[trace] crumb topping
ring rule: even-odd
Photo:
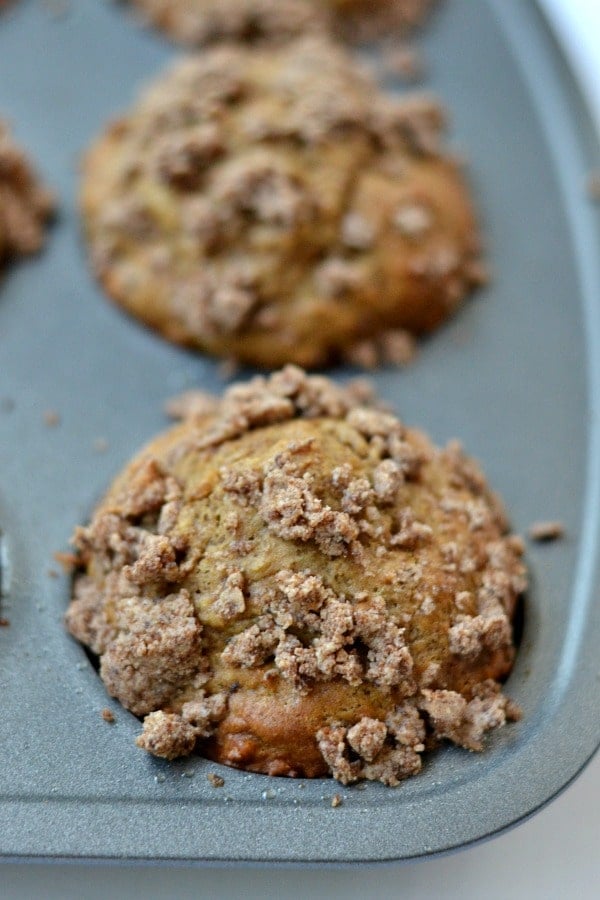
[[[356,600],[338,596],[324,584],[321,578],[311,573],[298,573],[283,570],[275,577],[278,589],[265,603],[270,615],[261,616],[256,624],[233,637],[225,648],[222,655],[225,662],[247,668],[262,665],[270,659],[283,677],[292,681],[297,687],[306,691],[314,681],[331,681],[339,676],[355,686],[366,680],[382,686],[387,685],[401,686],[407,694],[415,690],[412,678],[413,662],[404,638],[404,632],[387,613],[384,602],[379,598],[361,598],[361,605],[357,605]],[[361,662],[357,642],[366,648],[366,663]],[[303,643],[295,635],[300,631],[310,635]]]
[[[318,730],[317,737],[319,747],[335,778],[343,784],[349,784],[361,779],[380,781],[389,786],[396,786],[405,778],[418,773],[422,765],[420,754],[425,749],[420,736],[425,731],[419,718],[419,728],[413,725],[412,707],[399,706],[390,715],[390,724],[365,716],[349,729],[339,722]],[[406,718],[406,726],[401,725]]]
[[[134,713],[142,715],[166,703],[180,685],[189,681],[196,672],[199,664],[201,627],[195,616],[194,609],[187,591],[183,590],[175,595],[169,595],[159,601],[138,597],[122,601],[118,613],[119,634],[105,649],[101,662],[101,676],[110,695],[115,697]]]
[[[424,689],[420,706],[428,715],[436,737],[442,739],[447,739],[469,750],[479,751],[483,749],[482,739],[487,731],[504,725],[507,718],[508,699],[502,695],[500,687],[496,682],[489,680],[475,687],[473,699],[469,701],[455,691]]]
[[[225,695],[220,694],[204,699],[200,693],[201,699],[184,704],[180,715],[159,710],[152,712],[145,717],[142,732],[136,740],[136,745],[155,756],[170,759],[188,755],[193,752],[196,742],[200,739],[208,737],[213,733],[217,723],[225,714],[227,700]]]

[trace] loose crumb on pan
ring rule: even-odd
[[[56,551],[53,555],[54,560],[60,565],[64,573],[68,575],[72,574],[74,570],[78,567],[80,560],[78,555],[72,552]]]
[[[600,169],[591,171],[588,175],[586,185],[589,198],[595,202],[600,202]]]
[[[61,416],[56,410],[50,409],[45,411],[43,415],[44,423],[46,427],[53,428],[58,426],[61,422]]]
[[[336,808],[342,805],[343,804],[343,800],[340,794],[334,794],[331,800],[331,806],[332,808]]]
[[[7,627],[11,624],[10,623],[8,619],[4,617],[0,617],[0,627]]]
[[[215,773],[207,773],[207,779],[211,785],[215,788],[222,788],[225,784],[225,779]]]
[[[414,83],[423,79],[425,72],[425,66],[422,56],[415,45],[405,43],[398,43],[394,44],[388,44],[383,48],[382,59],[383,70],[386,75],[400,78],[407,83]]]
[[[531,540],[537,542],[550,542],[564,537],[565,531],[564,525],[561,521],[555,520],[547,521],[535,521],[528,529],[528,535]]]
[[[218,371],[219,375],[223,380],[228,381],[233,379],[238,374],[240,366],[239,362],[233,356],[223,360],[218,366]]]
[[[106,453],[109,448],[109,443],[106,438],[102,437],[98,437],[93,440],[92,444],[92,448],[95,453],[101,454]]]
[[[418,352],[416,338],[404,329],[390,329],[373,338],[358,341],[345,350],[343,356],[345,362],[367,370],[373,370],[382,366],[406,367],[416,360]]]
[[[110,724],[112,724],[116,721],[115,714],[108,708],[106,707],[101,710],[101,716],[104,721]]]

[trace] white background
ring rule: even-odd
[[[440,896],[465,900],[507,900],[539,900],[595,900],[600,897],[600,756],[596,757],[576,782],[546,809],[518,828],[490,842],[444,858],[397,866],[348,870],[201,869],[24,864],[0,866],[0,900],[59,900],[80,896],[84,900],[132,898],[182,900],[200,897],[237,898],[324,898],[428,900]],[[543,0],[557,27],[586,92],[600,129],[600,0]]]

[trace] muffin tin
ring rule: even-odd
[[[375,784],[345,788],[330,780],[304,781],[276,779],[225,769],[197,757],[169,764],[146,756],[133,745],[140,723],[107,697],[90,660],[61,626],[71,586],[53,559],[54,550],[65,550],[73,525],[85,520],[112,476],[142,443],[166,425],[160,406],[167,397],[192,385],[218,392],[222,386],[217,364],[169,346],[106,303],[87,269],[76,213],[77,156],[91,139],[176,52],[158,36],[136,27],[119,4],[77,0],[59,18],[47,4],[24,0],[0,20],[0,109],[60,197],[60,215],[44,254],[7,272],[0,289],[0,614],[11,622],[0,630],[0,857],[13,858],[337,864],[400,860],[442,852],[497,833],[534,812],[573,779],[600,744],[598,565],[600,494],[600,305],[599,212],[585,192],[586,175],[600,160],[598,143],[571,77],[536,6],[512,0],[447,0],[421,41],[431,73],[429,84],[450,107],[454,143],[468,155],[495,276],[493,283],[427,342],[413,368],[375,373],[376,387],[408,423],[421,425],[439,442],[458,434],[505,499],[517,532],[537,519],[562,519],[568,536],[556,544],[528,546],[531,580],[519,657],[506,691],[524,706],[525,719],[492,735],[482,756],[448,748],[430,756],[421,775],[394,790]],[[223,788],[212,787],[206,776],[214,771],[226,780]],[[57,411],[60,423],[49,428],[43,414]],[[114,725],[102,720],[105,706],[115,713]]]

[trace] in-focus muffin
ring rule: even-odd
[[[484,733],[518,716],[518,709],[502,694],[499,682],[510,672],[514,656],[511,620],[525,581],[521,539],[509,535],[500,505],[477,466],[454,443],[439,451],[424,435],[377,408],[362,385],[340,387],[290,366],[279,373],[229,388],[220,401],[198,395],[187,399],[188,418],[149,445],[118,477],[86,528],[77,529],[74,540],[81,562],[66,620],[70,632],[100,657],[100,672],[108,692],[145,721],[137,745],[160,757],[173,758],[197,750],[217,762],[272,775],[314,777],[330,773],[346,784],[364,777],[392,785],[420,770],[422,752],[444,739],[471,750],[482,750]]]
[[[250,42],[284,42],[295,36],[309,32],[318,33],[329,30],[351,40],[358,40],[384,34],[402,37],[422,23],[437,0],[226,0],[131,0],[147,22],[162,29],[174,39],[189,46],[200,46],[228,39]]]
[[[45,226],[52,215],[54,203],[52,195],[40,182],[23,150],[14,142],[5,123],[0,120],[0,271],[5,263],[14,258],[33,254],[39,251],[43,245]]]
[[[110,126],[87,153],[83,170],[82,211],[93,267],[110,297],[172,341],[267,368],[292,362],[313,368],[350,353],[357,342],[391,331],[430,332],[455,310],[481,274],[478,233],[468,193],[457,163],[439,148],[442,112],[433,101],[419,97],[397,101],[386,96],[342,48],[323,38],[304,38],[278,51],[227,45],[179,63],[150,88],[130,113]]]

